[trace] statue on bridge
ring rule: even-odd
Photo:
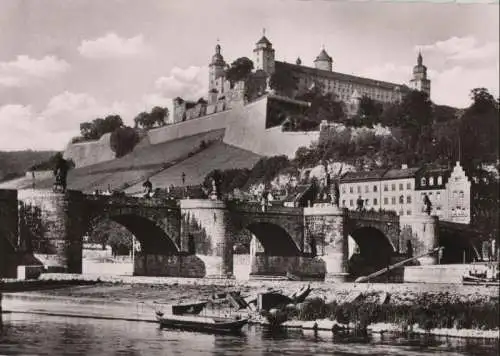
[[[67,175],[70,168],[70,165],[68,161],[64,159],[61,153],[57,153],[55,157],[55,169],[54,167],[55,182],[53,188],[54,191],[60,191],[64,193],[66,191],[67,183]]]
[[[427,194],[424,194],[423,200],[425,207],[425,212],[429,215],[431,214],[432,208],[432,204]]]
[[[143,184],[145,195],[143,196],[148,198],[151,197],[153,189],[153,187],[151,182],[148,177],[147,179]]]

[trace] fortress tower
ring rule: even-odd
[[[262,37],[256,44],[254,51],[253,49],[254,57],[254,67],[255,71],[262,70],[269,75],[273,74],[275,70],[275,51],[272,47],[271,42],[266,38],[265,31]]]
[[[427,67],[423,63],[423,59],[420,51],[417,58],[417,65],[414,66],[413,71],[413,77],[410,81],[410,86],[412,89],[422,91],[427,93],[430,98],[431,81],[427,77]]]
[[[215,53],[212,57],[212,59],[209,65],[209,91],[213,90],[217,88],[216,81],[219,78],[225,76],[224,72],[226,64],[221,53],[221,47],[218,43],[215,48]]]
[[[332,65],[333,61],[332,59],[325,50],[323,47],[320,53],[316,58],[314,61],[315,68],[318,69],[328,71],[332,71]]]

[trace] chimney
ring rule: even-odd
[[[401,167],[401,169],[405,170],[408,169],[408,165],[406,164],[402,164]]]

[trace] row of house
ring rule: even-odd
[[[339,186],[340,194],[339,204],[350,210],[358,210],[358,202],[362,200],[364,209],[393,211],[402,216],[424,214],[426,209],[424,198],[428,197],[431,204],[431,215],[437,215],[441,220],[459,223],[469,224],[471,219],[471,183],[460,164],[458,161],[453,168],[442,167],[436,168],[409,168],[403,164],[402,169],[393,169],[375,170],[364,172],[349,172],[341,177]]]

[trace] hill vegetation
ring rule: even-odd
[[[0,151],[0,181],[4,181],[22,176],[29,170],[33,168],[40,169],[44,167],[39,165],[49,160],[57,151],[37,151],[27,150],[25,151]]]

